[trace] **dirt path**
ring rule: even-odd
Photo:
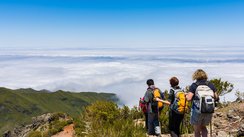
[[[58,133],[58,134],[51,136],[54,137],[73,137],[74,135],[74,124],[70,124],[72,125],[65,126],[63,131]]]

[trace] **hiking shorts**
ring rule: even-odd
[[[211,113],[209,114],[205,113],[201,113],[196,110],[192,109],[191,111],[191,115],[190,122],[192,125],[201,125],[205,126],[209,124],[210,123],[212,118],[212,114]]]

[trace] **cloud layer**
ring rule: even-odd
[[[0,53],[0,86],[11,88],[26,88],[30,87],[36,89],[47,89],[53,91],[60,89],[79,92],[83,91],[112,92],[117,94],[126,105],[132,106],[138,104],[138,99],[143,96],[147,87],[145,83],[148,78],[153,78],[157,86],[163,90],[169,88],[168,79],[173,76],[179,77],[181,86],[184,87],[192,83],[191,76],[194,71],[199,68],[206,70],[210,78],[221,78],[229,81],[234,84],[235,88],[241,91],[244,91],[241,83],[244,83],[244,74],[242,70],[244,70],[244,48],[240,47],[229,48],[225,47],[201,48],[203,47],[166,47],[168,48],[148,49],[84,49],[42,50],[2,50]],[[233,93],[225,97],[226,100],[233,100],[235,97]]]

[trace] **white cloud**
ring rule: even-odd
[[[184,87],[192,83],[191,76],[194,71],[199,68],[206,70],[210,78],[217,78],[221,77],[223,80],[227,80],[234,84],[235,88],[244,92],[244,88],[240,84],[244,82],[244,74],[242,70],[244,69],[244,61],[242,63],[244,50],[243,48],[231,49],[221,49],[221,53],[217,54],[220,49],[193,50],[192,48],[185,49],[181,48],[169,48],[165,49],[142,49],[138,50],[126,49],[117,50],[113,49],[87,50],[32,50],[26,51],[24,50],[0,51],[0,66],[1,70],[0,72],[1,86],[11,88],[26,88],[30,87],[36,89],[46,89],[54,91],[60,89],[74,91],[86,91],[109,92],[116,93],[126,105],[132,106],[138,104],[138,99],[143,96],[146,89],[146,80],[149,78],[153,78],[157,86],[163,90],[169,88],[169,84],[168,79],[173,76],[179,77],[181,86]],[[234,94],[233,93],[225,97],[231,100],[235,98]],[[239,58],[233,62],[229,61],[231,59],[235,59]],[[207,60],[211,60],[209,64]]]

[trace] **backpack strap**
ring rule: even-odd
[[[198,88],[199,85],[207,85],[208,86],[210,82],[206,80],[204,83],[205,84],[200,84],[199,80],[198,82],[197,80],[194,84],[196,84]]]
[[[181,91],[184,91],[180,88],[177,89],[171,88],[170,91],[173,91],[173,99],[172,97],[173,101],[171,101],[171,104],[172,102],[173,104],[176,99],[176,94]]]
[[[175,99],[175,90],[172,88],[170,88],[169,93],[168,99],[169,99],[171,104],[173,104],[173,103]]]
[[[173,91],[174,96],[175,96],[177,92],[182,91],[184,90],[182,89],[180,87],[176,89],[172,88],[169,90]]]
[[[192,108],[195,109],[199,110],[199,108],[196,104],[197,101],[201,101],[200,100],[197,96],[196,98],[196,92],[195,90],[195,94],[193,96],[194,100],[193,98]],[[196,90],[198,86],[200,86],[200,82],[198,81],[197,80],[194,84],[196,85]]]
[[[159,88],[154,87],[156,88],[154,88],[148,87],[147,90],[150,90],[150,93],[151,97],[149,98],[149,102],[152,102],[150,103],[155,102],[154,99],[154,91]]]

